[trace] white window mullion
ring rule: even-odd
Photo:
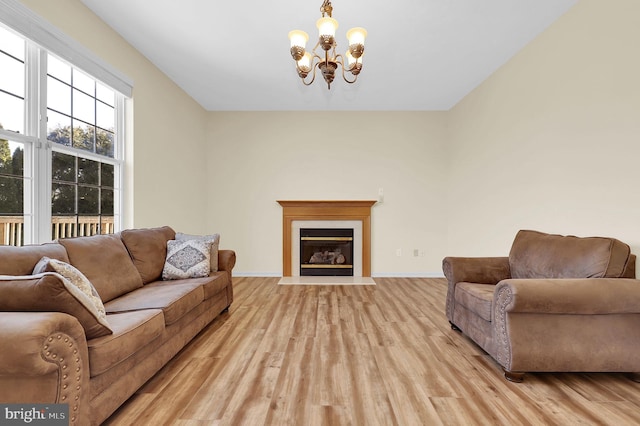
[[[38,59],[37,75],[33,85],[33,90],[37,91],[37,96],[33,98],[39,100],[33,109],[33,115],[30,116],[38,138],[38,142],[35,151],[35,184],[36,190],[34,195],[35,209],[38,213],[35,228],[34,242],[43,243],[51,240],[51,144],[47,140],[47,113],[46,109],[47,101],[47,54],[45,50],[35,48]]]

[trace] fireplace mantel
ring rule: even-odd
[[[377,202],[373,200],[276,200],[283,208],[283,276],[292,276],[292,258],[291,254],[292,246],[292,229],[293,221],[299,220],[303,221],[318,220],[346,220],[361,221],[363,229],[362,248],[362,272],[364,277],[371,277],[371,207]]]

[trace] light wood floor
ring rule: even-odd
[[[235,300],[229,312],[218,318],[110,418],[106,425],[357,425],[615,425],[640,424],[640,385],[619,374],[527,374],[522,384],[506,382],[497,364],[466,337],[451,330],[444,314],[446,286],[444,279],[376,278],[377,286],[278,286],[278,278],[234,278]]]

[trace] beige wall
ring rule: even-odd
[[[200,193],[201,182],[205,181],[206,159],[201,155],[206,125],[206,111],[144,57],[97,17],[78,0],[58,0],[54,1],[22,0],[25,5],[94,52],[97,56],[134,80],[133,109],[130,113],[135,122],[130,143],[134,147],[127,160],[126,177],[129,197],[125,202],[125,227],[144,227],[169,224],[175,228],[189,232],[201,231],[204,227],[206,202]],[[135,158],[135,168],[130,167]]]
[[[607,235],[621,238],[640,254],[640,197],[636,188],[640,178],[640,55],[638,51],[640,4],[637,0],[582,0],[449,112],[206,112],[77,0],[42,1],[22,0],[25,4],[134,80],[133,131],[135,170],[127,176],[133,187],[130,226],[140,227],[167,224],[187,232],[222,232],[222,246],[238,251],[238,274],[279,274],[281,270],[281,210],[277,199],[377,199],[379,187],[384,189],[384,202],[373,206],[373,275],[438,275],[443,255],[506,255],[516,230],[523,228],[580,235]],[[414,248],[424,252],[424,257],[413,257]]]
[[[448,251],[457,255],[502,255],[508,253],[515,232],[522,228],[584,236],[601,235],[617,237],[631,245],[633,250],[640,255],[640,166],[640,49],[640,2],[636,0],[582,0],[449,112],[451,180],[447,212],[449,217]]]
[[[446,182],[445,147],[445,114],[435,112],[212,112],[209,117],[207,158],[211,161],[210,176],[215,185],[208,189],[208,229],[222,229],[221,246],[232,247],[238,252],[238,273],[263,274],[280,274],[282,270],[282,210],[276,200],[300,199],[377,199],[379,188],[384,189],[384,200],[372,208],[372,275],[398,274],[423,275],[440,271],[441,254],[445,243],[445,215],[444,202]],[[413,257],[413,249],[424,251],[424,256]],[[402,249],[402,257],[395,256],[398,248]]]

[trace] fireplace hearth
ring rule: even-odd
[[[331,228],[300,228],[300,276],[353,276],[354,229],[341,228],[335,229]]]

